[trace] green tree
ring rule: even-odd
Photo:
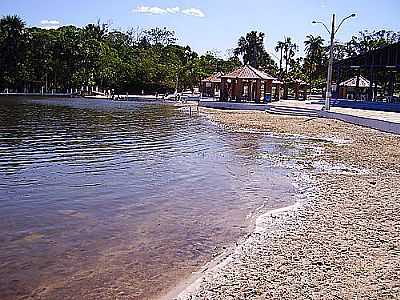
[[[346,44],[347,56],[353,56],[365,53],[379,48],[383,46],[389,45],[400,41],[400,32],[397,32],[385,30],[375,31],[370,32],[367,30],[358,33],[358,35],[353,36],[350,41]]]
[[[244,64],[249,64],[256,68],[262,68],[269,71],[273,71],[276,70],[276,64],[270,56],[266,51],[264,46],[264,42],[265,34],[261,32],[259,33],[256,31],[252,31],[247,33],[245,37],[241,37],[239,38],[237,47],[234,50],[234,54],[237,56],[242,56]]]
[[[0,19],[0,88],[8,87],[22,92],[22,88],[37,92],[44,90],[49,91],[53,90],[62,91],[71,88],[79,89],[86,86],[113,89],[118,92],[140,93],[143,89],[146,93],[161,92],[170,92],[177,88],[181,90],[192,89],[197,86],[201,79],[215,72],[228,72],[242,64],[236,54],[227,59],[210,52],[200,56],[188,46],[177,45],[175,33],[165,28],[154,28],[143,31],[138,28],[126,31],[110,30],[108,24],[89,24],[82,28],[71,26],[66,26],[55,29],[46,29],[34,27],[26,27],[23,21],[17,16],[7,16]],[[275,70],[276,65],[265,50],[263,44],[264,34],[255,33],[257,44],[257,51],[256,60],[259,67],[268,70]],[[250,42],[254,37],[254,33],[249,35]]]
[[[166,28],[160,28],[156,27],[149,30],[144,31],[144,39],[153,45],[159,45],[166,46],[174,44],[176,41],[175,32],[171,31]]]
[[[308,35],[304,41],[306,58],[305,59],[304,66],[308,75],[309,84],[312,89],[314,79],[316,78],[318,70],[320,70],[323,64],[323,60],[325,52],[324,41],[321,36]]]
[[[275,46],[275,51],[280,53],[279,68],[279,77],[281,78],[283,74],[283,52],[285,48],[285,42],[279,41],[278,40],[276,47]]]
[[[291,38],[290,37],[286,37],[284,41],[284,45],[283,50],[284,50],[285,70],[285,75],[287,78],[288,74],[288,70],[292,63],[293,63],[293,59],[295,55],[295,54],[298,50],[298,46],[294,43],[293,43]]]
[[[24,68],[23,61],[26,49],[25,40],[25,24],[21,18],[17,16],[6,16],[0,19],[0,72],[0,87],[4,88],[13,86],[22,81],[21,74]]]
[[[304,58],[300,57],[299,58],[293,59],[290,70],[288,75],[288,79],[291,80],[296,80],[298,79],[306,81],[306,75],[304,67],[305,67],[304,60]]]

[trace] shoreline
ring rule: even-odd
[[[302,117],[273,116],[258,112],[231,112],[202,109],[211,120],[230,130],[248,130],[276,135],[302,135],[318,140],[325,139],[333,143],[323,145],[323,151],[314,157],[305,158],[303,168],[299,172],[309,172],[310,178],[304,194],[301,190],[299,196],[308,198],[297,209],[283,208],[269,212],[278,215],[257,219],[262,225],[232,253],[212,268],[200,273],[195,280],[185,286],[180,285],[181,293],[168,294],[163,299],[251,299],[278,298],[288,299],[301,298],[335,298],[400,297],[400,286],[397,282],[400,277],[400,263],[396,255],[400,248],[395,224],[399,224],[400,218],[395,212],[399,208],[400,190],[395,178],[400,175],[399,163],[400,159],[400,140],[397,136],[333,120]]]
[[[271,222],[276,218],[282,217],[288,213],[293,213],[301,207],[301,201],[296,201],[295,203],[290,205],[279,208],[268,210],[256,218],[255,223],[249,226],[254,229],[245,237],[233,243],[226,250],[204,265],[197,271],[192,273],[186,278],[178,282],[176,286],[168,290],[165,294],[155,298],[157,300],[184,299],[199,288],[204,277],[209,276],[217,272],[232,261],[235,255],[238,255],[245,244],[251,242],[252,236],[253,234],[257,234],[262,231],[266,230],[266,226],[262,226],[262,223]]]
[[[256,213],[264,207],[264,204],[250,213],[251,221],[246,220],[249,224],[246,234],[237,240],[230,243],[224,246],[225,250],[220,253],[190,274],[178,280],[177,284],[168,288],[162,293],[150,299],[159,300],[183,300],[190,299],[191,294],[195,292],[200,286],[204,277],[212,275],[220,270],[225,266],[232,262],[235,256],[239,255],[244,247],[253,240],[254,236],[265,230],[272,224],[277,225],[276,220],[282,220],[288,215],[296,213],[297,210],[302,208],[302,206],[307,200],[304,193],[305,187],[305,183],[309,180],[307,176],[302,176],[298,170],[293,171],[289,170],[291,174],[291,183],[299,192],[295,197],[284,206],[276,208],[267,209],[259,214]],[[273,167],[282,167],[282,163],[278,163]],[[297,179],[293,178],[298,175]]]
[[[181,280],[173,287],[166,290],[165,293],[153,298],[156,300],[168,300],[172,299],[181,300],[191,299],[191,294],[195,293],[200,286],[205,277],[212,276],[234,260],[235,256],[240,255],[242,250],[247,244],[252,243],[254,236],[270,229],[288,215],[295,214],[298,209],[301,209],[302,205],[307,201],[306,197],[303,193],[305,186],[309,180],[307,175],[302,175],[300,170],[292,171],[284,162],[284,167],[288,169],[291,179],[291,183],[298,191],[295,201],[285,206],[277,208],[269,209],[256,216],[254,220],[249,224],[248,234],[237,241],[234,241],[221,253],[194,272]],[[314,140],[315,138],[302,135],[292,135],[278,134],[249,130],[240,131],[235,129],[236,132],[243,132],[255,134],[261,134],[271,136],[277,138],[292,139],[295,141],[298,139]],[[274,167],[282,167],[282,162],[275,162]],[[261,207],[252,212],[254,216],[257,212]],[[212,121],[208,114],[209,121]],[[217,126],[222,124],[216,124]]]

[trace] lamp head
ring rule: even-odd
[[[317,22],[316,21],[312,21],[312,24],[316,24]]]
[[[352,15],[351,13],[351,17],[356,17],[356,14],[354,12]]]

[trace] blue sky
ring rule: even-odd
[[[180,44],[189,44],[195,50],[202,53],[208,50],[219,50],[223,56],[227,49],[233,48],[240,36],[251,30],[263,31],[267,34],[266,47],[271,53],[278,40],[282,40],[284,36],[291,36],[301,47],[302,52],[304,38],[308,34],[320,34],[327,40],[327,34],[322,26],[311,24],[312,20],[317,19],[328,23],[334,11],[340,19],[354,12],[359,16],[345,24],[338,34],[338,40],[347,40],[355,33],[361,30],[390,29],[400,31],[400,22],[399,18],[400,6],[400,0],[382,0],[378,1],[356,0],[251,0],[244,1],[228,0],[70,0],[0,0],[0,15],[17,14],[24,18],[28,25],[45,26],[59,26],[59,24],[73,24],[79,26],[95,22],[99,19],[104,22],[111,22],[113,28],[124,29],[139,26],[145,29],[151,27],[158,26],[167,27],[176,31]]]

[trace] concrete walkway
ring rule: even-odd
[[[290,114],[297,115],[300,113],[308,112],[311,116],[315,114],[320,117],[335,119],[354,124],[400,135],[400,113],[394,112],[389,112],[346,108],[332,107],[330,111],[323,111],[322,109],[323,105],[319,104],[313,104],[306,101],[281,100],[282,101],[271,103],[267,106],[271,107],[266,111],[270,111],[273,113]]]
[[[361,117],[386,121],[400,124],[400,113],[394,112],[386,112],[382,111],[366,110],[357,109],[345,108],[334,107],[330,110],[335,113],[346,114]]]
[[[346,122],[362,126],[371,128],[385,132],[392,133],[400,135],[400,113],[394,112],[389,112],[370,110],[366,110],[334,107],[328,112],[322,110],[323,105],[314,103],[308,101],[282,100],[281,101],[264,104],[227,102],[209,101],[200,101],[199,105],[202,107],[233,110],[254,110],[265,111],[272,114],[297,116],[320,117],[340,120]]]
[[[400,113],[396,112],[390,112],[371,110],[357,109],[349,108],[331,107],[331,112],[342,114],[350,115],[360,117],[380,120],[390,122],[396,123],[400,123]],[[277,102],[272,102],[269,106],[275,106],[279,107],[283,106],[288,107],[304,108],[316,110],[322,110],[323,105],[319,104],[315,104],[305,101],[283,100]]]

